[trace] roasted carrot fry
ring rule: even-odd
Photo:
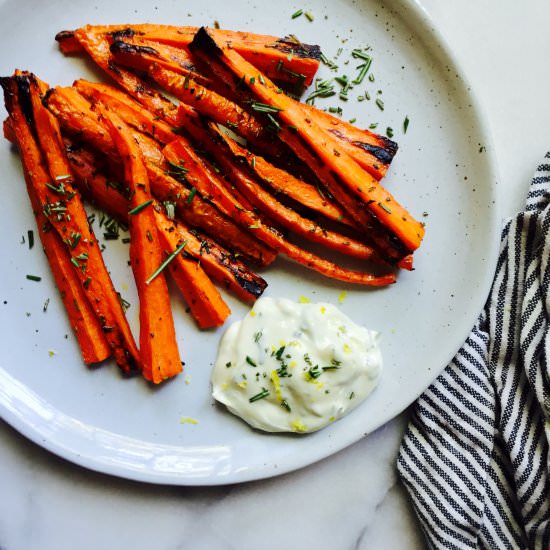
[[[287,143],[296,144],[296,137],[301,148],[295,152],[300,156],[307,148],[307,159],[314,158],[320,166],[329,167],[339,187],[348,191],[373,214],[402,245],[405,251],[412,252],[419,246],[424,234],[424,226],[418,222],[369,174],[365,171],[344,151],[340,150],[337,140],[324,133],[317,123],[304,115],[303,109],[284,94],[277,93],[277,87],[266,77],[259,78],[258,71],[235,51],[220,41],[215,39],[205,28],[200,28],[190,46],[191,50],[219,63],[231,71],[236,78],[242,80],[263,110],[275,122],[279,137]],[[324,179],[325,171],[319,170],[319,177]]]
[[[333,221],[353,227],[353,223],[339,206],[322,195],[321,190],[310,184],[293,176],[292,174],[273,165],[263,158],[244,148],[231,138],[227,137],[227,143],[230,147],[233,155],[242,160],[252,169],[261,181],[272,189],[275,194],[287,196],[296,202]]]
[[[176,107],[172,102],[165,98],[150,86],[131,72],[119,66],[114,62],[110,49],[110,45],[104,32],[100,30],[94,30],[90,27],[85,27],[74,32],[75,37],[97,65],[106,72],[120,85],[125,89],[131,91],[132,95],[157,115],[161,115],[167,119],[176,114]]]
[[[318,68],[321,55],[319,47],[300,43],[295,37],[289,37],[285,39],[252,33],[223,30],[215,30],[221,39],[230,41],[243,56],[274,80],[301,86],[309,86],[312,82]],[[186,50],[198,28],[196,27],[180,27],[165,25],[141,24],[133,25],[88,26],[76,31],[62,31],[56,35],[56,39],[64,53],[74,53],[84,47],[80,39],[79,32],[92,32],[105,35],[110,32],[114,39],[121,36],[126,37],[136,35],[145,40],[169,45]]]
[[[24,147],[29,140],[30,128],[20,122],[24,116],[34,125],[32,131],[38,136],[50,173],[50,179],[41,181],[35,188],[35,192],[45,214],[53,227],[63,240],[91,304],[103,327],[106,337],[112,348],[117,363],[126,374],[139,368],[139,356],[118,296],[114,289],[94,236],[89,227],[86,214],[78,195],[72,187],[72,178],[69,168],[65,163],[62,149],[58,149],[61,143],[56,122],[42,106],[37,83],[34,78],[27,74],[10,78],[4,78],[1,82],[5,91],[6,108],[14,120],[14,132],[27,132],[17,138]]]
[[[186,183],[187,167],[175,165],[169,166],[167,170],[160,169],[156,161],[147,163],[147,169],[154,195],[161,201],[169,201],[175,203],[178,215],[191,225],[199,228],[229,247],[263,265],[267,265],[275,259],[276,255],[273,251],[237,226],[231,219],[223,215],[213,206],[202,200],[194,191],[175,179],[176,178]],[[68,88],[56,88],[49,91],[44,100],[46,105],[56,116],[65,130],[111,157],[116,163],[119,159],[110,135],[92,112],[90,105],[76,90]],[[128,122],[134,124],[138,121],[149,121],[154,125],[154,121],[145,117],[143,108],[137,108],[137,104],[130,98],[126,98],[126,104],[133,111],[121,110],[120,115]],[[109,96],[122,101],[123,93],[111,89]],[[155,144],[150,144],[148,157],[155,153]],[[140,134],[135,134],[139,141],[140,146],[145,143]],[[99,89],[103,93],[106,87]],[[158,121],[159,128],[162,121]]]
[[[8,118],[5,122],[4,128],[9,128],[9,134],[19,149],[28,193],[37,224],[37,229],[57,287],[66,310],[69,322],[75,334],[83,360],[87,365],[102,362],[112,355],[111,347],[107,341],[100,322],[90,304],[85,291],[71,261],[65,245],[56,231],[51,230],[51,226],[42,209],[34,188],[42,182],[49,180],[49,175],[46,169],[41,153],[37,144],[28,128],[21,128],[19,132],[14,131],[12,125],[12,119]],[[19,124],[24,124],[18,116]]]
[[[199,263],[179,255],[169,264],[170,273],[187,302],[198,325],[202,329],[214,328],[222,325],[231,312],[221,296]],[[159,230],[159,236],[165,249],[177,250],[184,242],[187,247],[187,240],[181,240],[177,232]],[[166,219],[159,212],[155,212],[157,227],[163,227]]]
[[[350,256],[365,260],[372,259],[379,259],[374,249],[370,246],[355,239],[325,228],[316,223],[301,216],[296,212],[282,204],[251,177],[246,179],[238,178],[232,182],[250,202],[253,206],[280,225],[309,240],[323,245],[327,248]],[[232,173],[231,165],[235,163],[236,159],[231,157],[233,153],[232,144],[233,140],[221,132],[214,124],[210,122],[209,127],[220,150],[215,159],[226,172]]]
[[[271,247],[299,263],[328,277],[352,283],[374,286],[384,286],[395,282],[395,277],[393,273],[378,276],[371,273],[357,272],[343,268],[329,261],[319,257],[286,241],[277,229],[267,224],[255,214],[241,207],[238,202],[234,200],[229,189],[224,187],[221,177],[216,183],[210,181],[211,186],[212,200],[223,204],[223,208],[229,210],[234,209],[234,218],[237,223],[254,230],[256,236]],[[188,153],[187,149],[181,140],[176,140],[164,148],[166,158],[176,163],[182,158],[187,158]],[[240,179],[244,181],[251,178],[242,170],[238,170],[237,166],[233,164],[231,177],[233,181]]]
[[[129,202],[130,254],[130,259],[140,302],[140,353],[142,360],[142,374],[147,380],[157,384],[178,374],[182,369],[176,338],[175,330],[168,289],[164,273],[157,271],[164,261],[152,205],[153,201],[150,191],[147,173],[138,147],[129,129],[116,114],[97,104],[96,108],[105,122],[121,158],[124,162],[125,182],[129,189],[131,197]]]
[[[192,231],[180,221],[170,220],[166,214],[155,210],[158,232],[176,235],[179,243],[186,241],[185,253],[196,261],[213,280],[242,300],[252,302],[262,294],[268,284],[262,278],[252,272],[229,252],[210,239]],[[85,198],[122,223],[128,226],[128,208],[127,201],[120,192],[122,186],[114,183],[99,171],[94,155],[67,142],[67,155],[74,173],[79,190]],[[176,248],[171,246],[165,252],[170,252]],[[171,242],[169,236],[162,238]]]

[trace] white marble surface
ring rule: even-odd
[[[356,445],[306,469],[274,479],[237,486],[202,489],[159,487],[124,481],[83,470],[41,450],[0,421],[0,550],[45,550],[121,548],[144,549],[261,549],[300,548],[332,549],[424,548],[421,532],[395,474],[395,458],[408,416],[404,414]],[[550,81],[547,54],[550,49],[550,3],[546,0],[519,2],[509,0],[424,0],[423,4],[461,62],[486,111],[493,133],[500,166],[504,216],[520,208],[532,171],[550,144]]]

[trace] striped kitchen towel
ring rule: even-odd
[[[400,476],[406,487],[429,544],[433,548],[550,549],[550,182],[550,153],[547,154],[532,180],[524,210],[506,223],[502,233],[500,250],[494,282],[487,302],[466,342],[440,376],[418,400],[399,452],[397,465]]]

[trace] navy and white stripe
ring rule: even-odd
[[[487,302],[466,342],[437,380],[418,400],[398,456],[398,471],[408,491],[430,546],[434,548],[550,549],[550,153],[546,154],[532,181],[524,211],[507,222],[502,233],[501,246],[494,282]]]

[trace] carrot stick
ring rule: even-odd
[[[264,266],[275,260],[275,253],[239,227],[229,218],[223,215],[213,206],[208,203],[186,186],[186,168],[175,165],[165,171],[159,168],[155,159],[154,162],[146,162],[147,169],[154,195],[161,201],[169,201],[175,204],[178,216],[192,225],[200,228],[222,243]],[[56,116],[66,131],[91,145],[97,150],[106,154],[116,163],[119,158],[110,135],[91,110],[91,105],[73,88],[56,88],[49,91],[44,100],[45,104]],[[154,124],[154,119],[147,119],[144,109],[129,98],[123,99],[124,95],[120,92],[111,89],[108,94],[123,103],[132,110],[122,109],[119,114],[129,123],[147,123]],[[147,150],[141,149],[150,157],[156,157],[159,148],[150,143]],[[105,99],[106,86],[94,85]],[[140,146],[145,143],[141,134],[135,134]],[[179,181],[170,176],[178,177]]]
[[[176,106],[137,76],[116,64],[110,51],[110,45],[104,32],[88,26],[74,31],[74,36],[97,65],[111,76],[119,85],[128,90],[143,104],[156,114],[168,118],[176,113]]]
[[[178,374],[182,369],[176,338],[175,330],[168,289],[164,274],[157,271],[163,260],[162,249],[152,206],[153,201],[150,191],[147,174],[140,152],[129,129],[117,115],[99,104],[95,105],[108,128],[124,163],[125,181],[131,193],[129,216],[130,240],[130,259],[140,302],[140,352],[142,359],[142,374],[147,380],[157,384]]]
[[[212,84],[209,79],[200,74],[194,65],[189,53],[182,49],[178,49],[164,44],[140,40],[134,36],[130,39],[116,40],[110,45],[110,51],[116,63],[125,67],[144,72],[146,73],[148,69],[151,65],[156,63],[171,71],[184,75],[191,75],[195,81],[207,86]]]
[[[202,329],[207,329],[217,327],[222,325],[231,312],[221,296],[199,263],[178,255],[169,265],[170,273],[187,302],[198,325]],[[164,249],[176,250],[183,242],[187,247],[187,240],[181,241],[177,232],[163,231],[159,229],[159,235]],[[161,227],[165,220],[159,212],[155,212],[157,227]]]
[[[244,161],[255,173],[261,181],[272,189],[275,193],[287,196],[296,202],[333,221],[353,227],[353,223],[339,206],[322,195],[320,190],[314,186],[273,165],[263,158],[251,152],[240,145],[234,140],[226,136],[227,143],[230,147],[234,156]]]
[[[299,156],[307,148],[311,156],[325,169],[329,167],[339,186],[352,194],[361,203],[400,241],[406,251],[412,252],[419,246],[424,234],[424,226],[418,222],[369,174],[365,171],[344,151],[340,150],[337,140],[324,133],[317,123],[304,115],[303,109],[284,94],[277,93],[277,87],[265,77],[259,78],[258,71],[235,51],[216,38],[205,29],[201,27],[190,46],[191,51],[195,53],[201,52],[204,56],[215,60],[231,71],[235,78],[242,79],[257,101],[256,106],[262,108],[276,124],[279,137],[287,143],[296,143],[296,137],[302,146],[297,152]],[[319,176],[323,179],[325,172],[320,171]]]
[[[216,183],[212,182],[204,182],[211,185],[212,200],[223,204],[224,209],[234,209],[234,219],[238,223],[253,230],[256,236],[271,247],[299,263],[328,277],[352,283],[374,286],[383,286],[395,282],[395,277],[393,273],[377,276],[371,273],[357,272],[343,268],[325,259],[321,258],[286,241],[277,229],[267,224],[259,217],[253,213],[239,206],[238,202],[233,199],[229,190],[224,187],[223,180],[219,179]],[[181,140],[177,139],[163,149],[167,159],[177,162],[182,158],[188,159],[188,151]],[[247,174],[234,164],[231,175],[234,182],[238,177],[243,180],[250,179]]]
[[[203,267],[208,276],[237,297],[247,302],[253,302],[262,294],[267,284],[262,278],[252,272],[229,252],[210,239],[192,230],[180,221],[169,219],[166,214],[155,210],[158,232],[177,236],[179,242],[187,241],[185,252]],[[67,143],[67,153],[79,190],[85,198],[122,223],[128,226],[128,214],[127,201],[120,192],[120,186],[114,185],[100,170],[93,155],[88,151]],[[169,252],[175,249],[174,243],[164,252]]]
[[[71,257],[71,262],[102,325],[106,338],[111,346],[117,363],[126,374],[132,372],[139,368],[139,355],[119,299],[104,263],[93,233],[89,227],[86,213],[78,195],[72,187],[72,178],[69,167],[65,164],[62,150],[57,149],[61,142],[55,120],[42,106],[37,81],[27,74],[10,78],[4,78],[1,82],[5,92],[6,107],[14,121],[14,130],[23,134],[17,138],[24,148],[29,140],[30,129],[21,122],[24,117],[33,123],[32,130],[38,137],[47,162],[51,177],[42,181],[34,189],[44,212],[53,227],[61,237]]]
[[[222,39],[231,41],[234,46],[243,56],[276,81],[302,86],[309,86],[312,82],[318,68],[321,54],[319,47],[301,43],[293,37],[283,39],[272,36],[260,35],[252,33],[223,30],[214,30]],[[186,50],[198,28],[194,27],[179,27],[166,25],[144,24],[133,25],[87,26],[75,31],[62,31],[56,35],[56,39],[64,53],[74,53],[82,49],[83,45],[80,39],[83,32],[92,32],[105,35],[109,33],[116,39],[121,36],[126,37],[139,36],[142,40],[157,42]]]
[[[365,260],[378,258],[373,248],[358,240],[327,229],[310,220],[301,216],[296,212],[281,203],[252,178],[243,179],[238,178],[232,182],[255,207],[280,225],[313,242],[319,243],[329,249],[357,258]],[[235,163],[236,159],[230,157],[233,153],[232,140],[221,132],[216,125],[210,122],[209,126],[220,151],[217,155],[216,160],[227,173],[232,173],[231,165]],[[254,174],[253,168],[250,172]]]
[[[24,127],[17,132],[13,131],[12,118],[7,118],[4,124],[4,129],[9,128],[9,134],[19,149],[28,193],[36,221],[38,233],[54,279],[67,313],[68,318],[77,340],[84,363],[89,364],[99,363],[109,358],[112,354],[111,348],[106,338],[99,320],[89,302],[85,291],[78,276],[75,272],[68,253],[64,244],[56,231],[52,231],[51,226],[42,209],[34,188],[42,182],[49,179],[40,150],[29,129]],[[20,125],[22,120],[18,117]]]

